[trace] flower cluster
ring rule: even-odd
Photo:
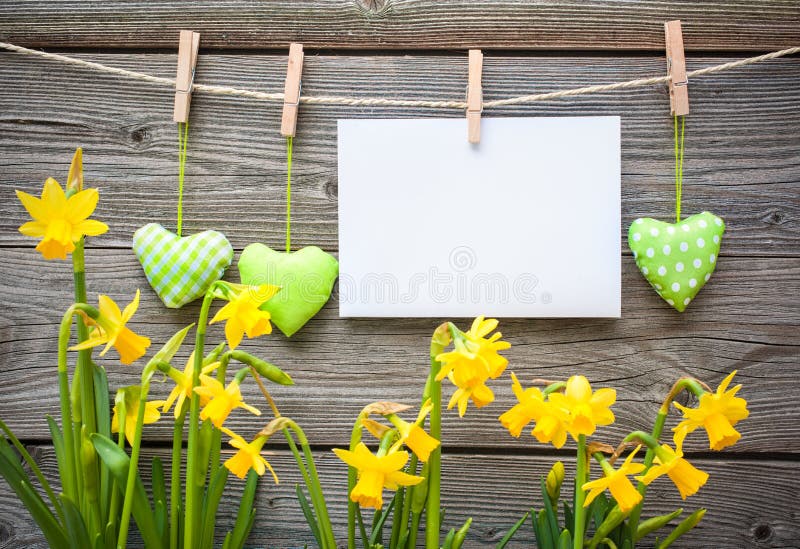
[[[593,392],[589,381],[583,376],[573,376],[566,382],[563,393],[557,391],[563,384],[554,384],[547,388],[544,392],[535,387],[523,389],[516,376],[512,372],[513,390],[519,403],[500,416],[499,421],[513,436],[519,437],[523,428],[532,422],[536,423],[531,433],[540,443],[551,443],[557,448],[561,448],[566,441],[568,432],[577,442],[579,435],[589,436],[594,433],[598,425],[608,425],[614,422],[614,416],[610,409],[616,400],[616,390],[603,388]]]
[[[404,446],[411,450],[419,461],[427,462],[432,452],[439,447],[440,442],[425,431],[422,426],[433,407],[429,400],[423,404],[415,421],[408,422],[399,417],[398,413],[407,410],[408,406],[387,402],[377,402],[364,407],[354,428],[358,437],[362,427],[380,440],[381,444],[376,454],[372,453],[364,443],[359,441],[346,450],[337,448],[333,450],[338,457],[356,471],[358,481],[350,492],[349,499],[362,507],[379,509],[383,506],[382,489],[396,490],[401,486],[413,486],[422,482],[424,478],[403,471],[409,459],[409,452],[400,449]],[[387,426],[371,419],[369,415],[380,415],[387,419],[393,427]]]
[[[500,332],[492,333],[499,323],[496,319],[485,319],[481,316],[475,319],[467,332],[463,332],[450,323],[450,329],[454,350],[436,355],[435,360],[442,364],[435,381],[441,381],[446,377],[457,387],[448,404],[448,409],[458,405],[459,415],[464,417],[470,399],[478,409],[494,401],[494,393],[486,384],[487,379],[497,379],[504,371],[509,361],[498,352],[510,348],[510,343],[501,340],[502,336]]]

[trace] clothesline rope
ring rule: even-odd
[[[551,92],[527,95],[483,102],[483,107],[488,108],[531,103],[540,101],[639,87],[668,82],[671,76],[660,76]],[[300,103],[357,106],[414,107],[449,109],[466,109],[467,105],[465,101],[437,101],[370,98],[357,98],[341,96],[300,96]],[[30,49],[8,43],[0,42],[0,49],[36,56],[107,73],[171,87],[175,87],[175,79],[159,77],[53,53]],[[800,53],[800,46],[687,72],[687,77],[692,78],[716,73],[762,62],[793,54]],[[219,95],[243,97],[269,101],[283,101],[285,95],[280,92],[272,93],[222,86],[194,83],[192,91]]]

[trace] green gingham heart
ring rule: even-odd
[[[661,297],[679,312],[683,312],[714,272],[725,227],[723,220],[710,212],[702,212],[672,224],[649,218],[638,218],[631,224],[629,231],[629,245],[640,271]]]
[[[209,286],[221,277],[232,261],[234,252],[227,238],[219,232],[210,230],[186,237],[180,237],[155,223],[150,223],[138,229],[133,235],[133,250],[143,269],[150,284],[166,306],[170,308],[178,308],[204,295]]]

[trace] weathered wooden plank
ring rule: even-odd
[[[709,510],[701,523],[675,547],[745,548],[750,547],[794,547],[800,543],[800,525],[795,518],[800,499],[800,465],[794,462],[760,460],[733,461],[698,459],[693,463],[710,474],[710,479],[698,494],[682,503],[676,489],[665,479],[653,485],[644,515],[668,512],[679,507],[689,510],[705,507]],[[532,506],[542,506],[538,483],[556,458],[547,456],[445,455],[443,461],[443,505],[447,509],[443,528],[459,527],[469,516],[474,518],[465,547],[493,547],[508,528]],[[256,500],[257,516],[248,546],[269,547],[301,547],[306,543],[314,544],[294,495],[294,486],[302,481],[290,454],[280,450],[269,457],[282,482],[276,487],[266,476],[260,486]],[[341,541],[346,540],[346,467],[329,450],[314,452],[337,537]],[[6,547],[45,547],[43,540],[26,512],[17,502],[5,483],[0,483],[0,530]],[[218,514],[219,531],[233,522],[242,483],[232,476]],[[510,547],[530,547],[534,539],[529,523],[519,530]],[[35,447],[48,475],[57,470],[51,447]],[[142,463],[147,463],[154,451],[145,450]],[[155,451],[169,463],[166,449]],[[570,474],[573,466],[571,460],[565,460]],[[494,505],[486,505],[487,496],[493,499]],[[649,539],[642,547],[652,546],[653,539]]]
[[[533,2],[505,1],[365,0],[320,0],[251,2],[235,0],[222,3],[206,0],[180,6],[173,2],[132,2],[116,1],[94,4],[69,0],[42,2],[27,0],[0,5],[0,40],[34,46],[101,47],[176,47],[178,29],[191,28],[202,33],[203,46],[217,48],[286,48],[293,40],[314,48],[425,49],[459,48],[510,49],[663,49],[663,22],[682,18],[687,49],[704,51],[778,49],[796,45],[800,40],[800,14],[791,0],[702,2],[651,0],[634,2],[555,0]]]
[[[630,258],[623,258],[623,317],[619,320],[503,320],[502,331],[514,346],[508,353],[511,368],[524,380],[539,377],[557,379],[581,372],[597,383],[618,388],[617,424],[605,431],[614,444],[631,428],[648,428],[660,400],[679,376],[696,375],[714,385],[729,371],[739,368],[744,395],[751,403],[752,417],[741,425],[743,438],[733,451],[760,452],[800,452],[797,370],[800,354],[798,338],[800,266],[795,258],[775,259],[721,258],[718,272],[689,309],[682,316],[664,304],[641,278]],[[274,389],[282,413],[300,421],[315,444],[335,444],[349,438],[349,430],[360,409],[369,402],[389,399],[416,405],[426,377],[428,341],[438,319],[339,319],[335,297],[310,324],[289,341],[278,333],[246,343],[242,347],[285,368],[297,382],[296,387]],[[55,372],[57,323],[71,299],[71,271],[68,262],[44,263],[32,249],[1,249],[0,254],[0,355],[6,376],[0,376],[0,416],[29,439],[48,438],[44,414],[58,414]],[[125,303],[139,287],[144,291],[133,327],[161,343],[181,327],[197,320],[197,303],[178,311],[165,309],[148,286],[132,253],[126,250],[90,250],[87,260],[90,295],[103,291]],[[446,414],[444,431],[447,444],[465,447],[531,448],[532,438],[516,441],[500,428],[496,417],[515,402],[507,376],[493,383],[498,401],[485,410],[470,410],[464,420],[451,413]],[[138,383],[139,368],[120,366],[113,358],[106,360],[112,387]],[[171,440],[171,429],[166,421],[146,428],[147,439]],[[234,429],[252,428],[266,422],[243,413],[230,418]],[[245,386],[245,397],[257,403],[263,402],[254,385]],[[154,386],[154,396],[166,396],[170,383]],[[210,331],[209,343],[222,338],[222,330],[215,327]],[[692,449],[703,449],[698,438]],[[228,275],[237,281],[235,270]]]
[[[9,197],[13,188],[38,189],[48,175],[63,179],[74,146],[84,145],[87,182],[101,187],[102,199],[97,216],[110,222],[111,232],[91,245],[128,247],[133,230],[151,220],[174,226],[177,190],[176,131],[171,119],[173,93],[168,89],[11,54],[0,54],[0,156],[4,167],[0,176],[0,192]],[[742,255],[800,255],[800,205],[796,190],[800,175],[800,88],[800,59],[787,59],[692,81],[692,112],[687,123],[684,212],[711,209],[729,223],[723,253]],[[284,234],[285,143],[279,134],[281,104],[194,94],[185,197],[185,227],[188,232],[210,228],[225,231],[237,249],[255,240],[278,245]],[[486,111],[485,115],[622,115],[623,227],[640,214],[669,218],[674,207],[672,131],[666,87],[654,87]],[[296,245],[317,244],[334,251],[337,246],[336,119],[345,117],[464,116],[459,112],[412,109],[317,106],[303,104],[300,111],[294,161],[293,224]],[[467,57],[346,57],[308,56],[304,71],[303,93],[385,97],[451,99],[464,97]],[[496,57],[486,56],[483,81],[486,100],[660,74],[665,70],[660,57]],[[200,55],[197,81],[280,92],[285,76],[285,58],[272,56]],[[107,64],[173,77],[175,55],[81,55]],[[16,230],[26,216],[15,199],[0,202],[0,245],[28,243]],[[718,57],[689,60],[689,69],[725,61]]]

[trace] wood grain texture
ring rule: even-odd
[[[204,48],[288,48],[289,42],[302,42],[307,48],[454,49],[640,49],[664,51],[663,22],[674,19],[683,19],[687,50],[759,50],[784,48],[800,44],[800,14],[793,0],[698,2],[690,0],[597,1],[565,0],[524,1],[516,0],[301,0],[291,1],[205,0],[183,4],[167,1],[130,2],[119,0],[100,3],[71,0],[48,1],[26,0],[0,4],[0,40],[31,46],[177,48],[177,34],[182,28],[202,32]]]
[[[729,549],[795,547],[800,541],[800,524],[797,520],[797,510],[800,505],[800,467],[799,463],[761,460],[733,462],[722,459],[696,459],[693,463],[710,474],[710,479],[698,494],[682,502],[674,486],[665,478],[652,485],[644,516],[668,512],[680,507],[688,512],[704,506],[709,510],[700,525],[678,543],[676,547]],[[444,453],[443,462],[443,506],[447,509],[443,528],[459,527],[470,516],[474,521],[464,546],[470,548],[493,547],[513,523],[532,506],[542,507],[538,483],[555,458],[538,456],[458,455]],[[280,450],[266,456],[276,470],[281,482],[276,486],[264,476],[256,500],[257,515],[248,546],[276,548],[301,547],[314,541],[306,526],[294,492],[295,485],[302,482],[291,454]],[[340,547],[346,540],[346,467],[329,450],[318,450],[315,456]],[[47,547],[30,518],[6,490],[0,490],[0,548]],[[218,532],[233,522],[242,484],[234,478],[229,482],[218,513]],[[32,448],[47,472],[57,470],[52,448],[45,446]],[[527,523],[515,536],[510,548],[531,547],[534,537]],[[166,448],[155,452],[168,464],[169,458]],[[142,464],[148,464],[154,451],[144,452]],[[652,548],[653,538],[649,538],[640,546]],[[571,475],[573,462],[564,460]],[[487,496],[494,504],[486,505]],[[390,492],[385,492],[387,504]],[[761,497],[768,492],[771,498]]]
[[[800,263],[797,259],[721,258],[717,272],[685,314],[678,314],[659,299],[639,274],[630,258],[623,258],[623,319],[503,320],[501,330],[513,345],[508,353],[510,368],[523,380],[537,378],[559,379],[581,372],[596,384],[618,388],[617,424],[603,431],[612,445],[633,428],[649,430],[655,411],[674,380],[692,374],[715,386],[727,372],[737,369],[753,416],[740,425],[743,438],[732,452],[800,452],[800,411],[795,404],[800,395],[796,381],[800,359],[798,336]],[[281,411],[301,423],[314,443],[332,445],[348,439],[351,425],[361,408],[372,401],[391,400],[417,405],[427,373],[427,346],[437,319],[339,319],[335,297],[319,315],[289,341],[278,333],[242,344],[244,348],[286,369],[298,385],[274,389]],[[71,299],[69,263],[44,263],[32,249],[0,249],[0,329],[0,356],[21,358],[3,367],[9,375],[0,376],[0,416],[29,438],[48,438],[44,414],[59,415],[55,372],[57,323]],[[142,289],[142,302],[132,325],[159,345],[181,327],[196,321],[198,303],[177,311],[165,309],[148,285],[132,253],[127,250],[89,250],[87,261],[89,293],[106,292],[121,303],[129,301],[138,287]],[[515,441],[498,424],[497,416],[515,403],[508,376],[491,383],[498,400],[485,410],[470,410],[464,420],[452,412],[445,414],[444,439],[450,446],[524,449],[533,446],[530,437]],[[106,361],[113,392],[120,386],[138,383],[140,367],[120,366],[112,350]],[[233,429],[257,429],[265,422],[243,412],[229,419]],[[145,428],[147,440],[171,440],[171,428],[167,421]],[[251,382],[242,389],[247,399],[258,404],[264,402]],[[165,397],[172,385],[168,382],[153,388],[154,397]],[[223,337],[220,327],[210,330],[209,345]],[[704,439],[698,436],[687,448],[702,451]],[[239,280],[235,268],[227,278]],[[176,363],[182,367],[187,350]]]
[[[14,188],[37,191],[47,176],[64,179],[73,148],[83,144],[87,184],[100,186],[102,197],[97,216],[110,221],[111,231],[90,245],[128,247],[134,229],[153,220],[174,227],[177,192],[177,133],[172,117],[173,90],[11,54],[0,54],[0,159],[0,192],[7,197]],[[786,59],[695,80],[690,85],[693,111],[687,122],[683,210],[688,213],[709,209],[725,219],[728,227],[722,254],[800,256],[800,203],[797,199],[797,184],[800,179],[800,94],[800,59]],[[187,233],[210,228],[222,230],[238,249],[255,240],[276,245],[284,239],[285,142],[279,133],[282,104],[194,94],[186,179],[184,227]],[[632,218],[645,215],[669,219],[674,208],[672,129],[666,85],[486,111],[483,116],[570,115],[621,115],[622,121],[623,234]],[[315,244],[333,252],[337,247],[336,119],[348,117],[464,117],[464,112],[413,109],[318,106],[303,104],[300,109],[293,170],[293,241],[299,246]],[[354,57],[306,56],[302,93],[421,99],[463,99],[467,76],[466,57]],[[485,100],[661,74],[664,69],[661,57],[495,57],[485,56],[483,82]],[[279,92],[285,79],[285,57],[201,54],[197,81]],[[176,55],[80,55],[84,58],[164,76],[174,76]],[[30,242],[16,232],[26,215],[16,200],[0,201],[0,245],[26,245]],[[689,70],[722,62],[724,57],[690,59]]]

